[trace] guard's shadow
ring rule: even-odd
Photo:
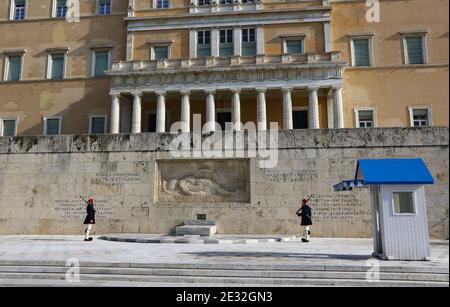
[[[271,252],[191,252],[185,254],[193,256],[202,257],[222,257],[229,258],[233,257],[252,258],[286,258],[309,259],[329,259],[352,260],[368,260],[374,257],[371,255],[358,255],[340,254],[318,253],[293,253]]]

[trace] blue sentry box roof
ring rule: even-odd
[[[363,159],[358,161],[355,177],[355,180],[363,180],[367,184],[434,184],[434,180],[424,161],[419,158],[397,158],[395,159]]]

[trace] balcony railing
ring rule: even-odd
[[[344,63],[339,61],[339,52],[329,52],[327,53],[288,54],[277,56],[268,56],[264,55],[250,56],[213,57],[188,59],[155,60],[147,61],[130,61],[126,62],[122,61],[113,63],[111,69],[107,74],[127,73],[131,72],[146,71],[182,70],[208,69],[214,68],[255,66],[287,64],[315,64]]]

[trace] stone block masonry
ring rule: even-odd
[[[177,135],[152,133],[91,136],[85,135],[7,137],[0,138],[0,234],[80,234],[83,230],[85,206],[79,195],[92,195],[96,198],[97,214],[96,233],[174,233],[176,227],[200,214],[206,214],[208,220],[217,220],[219,234],[265,234],[288,235],[302,234],[296,214],[301,199],[312,194],[313,221],[312,236],[343,237],[371,237],[371,215],[368,189],[337,193],[332,191],[332,185],[344,179],[352,179],[358,158],[420,157],[425,160],[436,181],[436,185],[426,186],[430,233],[432,238],[448,240],[448,126],[423,128],[324,129],[278,131],[278,162],[275,168],[267,169],[259,168],[258,157],[198,158],[174,158],[170,152],[170,144]],[[236,139],[249,140],[252,136],[245,131],[236,133]],[[253,147],[244,143],[244,150]],[[218,133],[211,136],[217,138]]]

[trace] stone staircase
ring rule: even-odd
[[[421,287],[428,286],[449,287],[449,269],[441,267],[395,266],[384,267],[380,268],[380,282],[370,282],[366,280],[367,267],[361,266],[329,265],[306,264],[298,265],[255,265],[233,264],[158,264],[136,263],[81,263],[79,283],[70,283],[65,280],[67,269],[64,262],[52,261],[0,261],[0,286],[165,286],[188,287],[223,286],[238,287],[315,286],[414,286]]]

